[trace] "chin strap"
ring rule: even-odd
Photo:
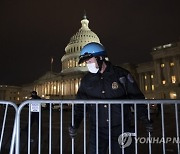
[[[99,67],[99,71],[97,72],[101,72],[103,61],[104,63],[105,59],[104,57],[96,57],[97,62]]]

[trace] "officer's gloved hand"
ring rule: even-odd
[[[71,138],[74,138],[77,134],[77,129],[73,126],[69,126],[69,130],[68,128],[69,132],[69,134]]]
[[[145,124],[146,130],[148,133],[152,133],[153,132],[153,128],[152,121],[148,120],[147,121]]]
[[[148,133],[150,132],[151,134],[153,131],[153,123],[152,125],[153,121],[151,120],[146,119],[148,118],[142,118],[142,120]]]
[[[148,133],[150,132],[151,134],[153,131],[153,125],[151,120],[147,120],[147,122],[145,122],[145,126]]]

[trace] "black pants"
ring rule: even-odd
[[[39,125],[39,112],[32,112],[31,115],[31,128],[33,124],[36,123],[38,127]],[[27,131],[28,131],[28,123],[25,128],[23,129]]]
[[[104,128],[99,128],[98,143],[98,154],[107,154],[109,145],[109,134],[108,129],[110,128],[102,127]],[[111,153],[114,154],[120,154],[122,153],[122,149],[119,144],[118,141],[118,136],[122,134],[121,130],[121,126],[116,126],[111,129]],[[96,154],[96,129],[97,128],[93,127],[90,132],[89,150],[89,154]],[[134,154],[134,143],[133,143],[128,147],[124,148],[124,154]]]
[[[32,112],[31,115],[31,127],[33,124],[34,123],[36,122],[38,126],[39,124],[39,112]]]

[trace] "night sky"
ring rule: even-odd
[[[12,0],[0,0],[0,84],[19,85],[30,83],[36,80],[50,70],[50,60],[52,56],[54,58],[53,71],[57,72],[61,72],[61,58],[64,54],[66,45],[68,44],[71,37],[78,31],[81,26],[80,22],[83,17],[84,11],[85,9],[88,20],[90,21],[89,26],[91,30],[97,34],[101,42],[106,48],[110,59],[113,64],[130,63],[136,64],[153,60],[150,53],[153,47],[173,42],[179,41],[180,35],[180,0],[95,0]]]

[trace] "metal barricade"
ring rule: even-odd
[[[6,153],[13,154],[15,145],[16,129],[16,119],[17,107],[14,103],[6,101],[0,101],[0,120],[1,118],[0,126],[1,130],[0,141],[0,153]]]
[[[88,127],[89,123],[86,112],[86,107],[90,105],[95,105],[96,109],[96,154],[100,153],[98,150],[99,144],[99,136],[98,134],[100,129],[99,124],[100,120],[98,116],[99,110],[99,104],[108,104],[108,114],[109,124],[108,130],[109,134],[108,139],[108,153],[113,154],[111,150],[112,150],[111,128],[111,117],[112,105],[116,105],[119,104],[121,112],[121,127],[122,133],[118,136],[123,138],[117,138],[122,154],[126,154],[125,151],[125,145],[123,135],[129,133],[125,141],[133,141],[128,139],[133,137],[134,143],[134,154],[140,154],[138,147],[142,144],[146,144],[146,149],[148,144],[148,152],[149,154],[158,149],[154,149],[153,146],[156,145],[162,146],[162,153],[166,154],[168,150],[172,150],[166,148],[171,140],[174,143],[173,148],[174,152],[180,154],[179,128],[179,120],[180,108],[178,111],[178,105],[180,105],[180,100],[28,100],[21,104],[18,109],[17,116],[17,127],[16,150],[16,154],[20,154],[21,148],[20,134],[21,130],[20,122],[21,112],[23,108],[27,105],[29,105],[28,118],[28,148],[27,153],[30,154],[31,152],[31,141],[30,143],[31,135],[31,111],[33,112],[38,112],[39,116],[38,139],[37,143],[38,145],[38,154],[45,153],[41,150],[45,150],[41,146],[43,145],[41,136],[47,133],[41,133],[45,130],[42,121],[46,119],[44,119],[44,115],[48,116],[48,145],[44,147],[46,147],[48,153],[51,154],[53,150],[52,146],[54,143],[53,138],[58,136],[58,144],[55,146],[59,145],[58,151],[52,153],[60,153],[60,154],[67,153],[65,149],[70,151],[74,154],[78,147],[83,146],[83,153],[86,154],[88,147]],[[152,110],[152,105],[160,105],[160,110],[156,109],[156,111],[160,111],[160,114],[158,124],[159,126],[153,131],[158,131],[159,137],[147,132],[147,136],[143,134],[144,136],[139,137],[139,133],[141,133],[141,129],[138,125],[139,121],[137,118],[137,109],[140,104],[147,104],[148,116],[149,120],[154,118],[154,115],[151,114]],[[68,132],[68,128],[70,124],[74,125],[74,105],[79,104],[84,105],[84,120],[83,124],[80,129],[82,130],[83,137],[82,142],[75,138],[70,138]],[[134,124],[134,132],[125,132],[124,125],[124,105],[131,105],[133,108],[132,112],[134,116],[133,118]],[[168,137],[166,133],[168,133],[169,127],[166,126],[171,125],[173,125],[170,119],[175,119],[174,132],[177,132],[171,136],[173,138]],[[49,105],[49,109],[45,114],[40,106],[45,103]],[[67,115],[63,109],[63,106],[67,104],[71,104],[70,111],[69,109]],[[60,108],[59,112],[53,110],[52,108],[53,104],[57,104]],[[54,127],[59,128],[59,133],[53,131]],[[34,111],[33,110],[33,104],[39,104],[34,107]],[[71,139],[71,149],[69,150],[70,145],[69,143]],[[53,115],[56,115],[55,121]],[[164,123],[168,121],[168,125]],[[58,124],[58,126],[54,126],[54,124]],[[174,117],[168,118],[173,115]],[[166,120],[169,118],[170,121]],[[53,136],[54,132],[56,134]],[[66,119],[69,118],[69,121]],[[121,142],[118,141],[121,139]],[[75,143],[78,142],[78,145]]]

